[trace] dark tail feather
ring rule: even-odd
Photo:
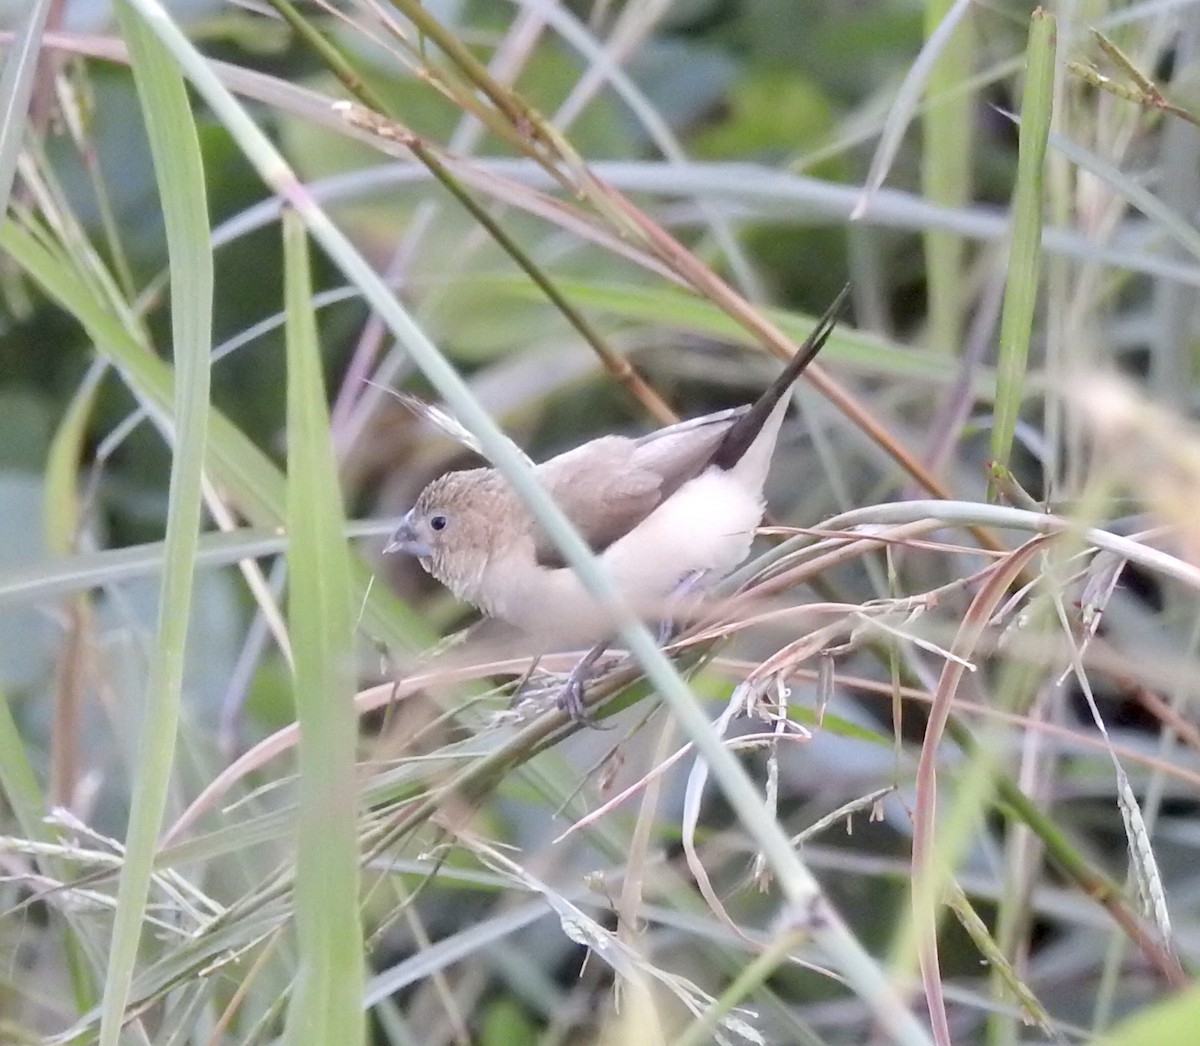
[[[729,429],[710,460],[710,464],[727,471],[738,463],[759,434],[775,407],[820,351],[836,325],[847,300],[850,287],[846,285],[820,319],[814,329],[778,377],[745,414],[740,417]]]

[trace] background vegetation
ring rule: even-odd
[[[1193,1042],[1200,1017],[1197,850],[1200,435],[1193,426],[1200,262],[1200,9],[1193,3],[716,0],[175,3],[2,4],[0,300],[0,1043],[844,1043]],[[610,730],[578,729],[543,700],[570,659],[483,655],[471,640],[430,653],[470,619],[411,565],[379,556],[390,522],[434,474],[476,460],[452,435],[387,394],[397,387],[445,405],[518,485],[529,477],[506,433],[536,460],[604,431],[634,431],[753,398],[847,280],[853,307],[797,398],[771,480],[769,529],[755,558],[663,658],[642,628],[589,694]]]

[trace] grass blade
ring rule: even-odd
[[[1040,7],[1033,12],[1027,55],[1027,71],[1022,103],[1017,180],[1014,194],[1012,235],[1001,324],[996,398],[990,452],[995,463],[1008,467],[1023,392],[1031,331],[1039,281],[1043,208],[1043,174],[1052,110],[1052,93],[1056,49],[1054,17]]]
[[[288,1011],[284,1042],[298,1045],[315,1042],[361,1043],[363,1039],[363,935],[358,910],[358,867],[355,765],[356,718],[353,706],[351,584],[340,494],[324,390],[312,299],[306,229],[290,210],[284,214],[285,292],[287,313],[288,521],[289,614],[295,661],[295,699],[299,726],[299,809],[296,904],[299,970]]]
[[[25,126],[25,118],[35,83],[41,38],[52,4],[51,0],[35,0],[29,9],[24,23],[16,34],[0,75],[0,215],[6,211],[20,153]]]
[[[972,143],[975,96],[962,88],[970,78],[974,61],[975,31],[962,5],[953,5],[947,0],[927,0],[925,6],[926,30],[931,40],[944,19],[959,20],[929,73],[929,104],[923,116],[922,184],[930,201],[952,209],[964,208],[969,202],[972,184]],[[930,229],[924,237],[929,300],[928,345],[950,355],[957,355],[968,296],[964,288],[965,240],[951,233]]]
[[[117,1046],[140,944],[157,837],[163,817],[173,765],[191,599],[201,513],[201,482],[205,451],[209,398],[209,355],[212,338],[213,265],[208,243],[207,200],[199,142],[184,82],[168,52],[123,1],[115,7],[126,39],[151,147],[167,235],[171,272],[172,339],[176,366],[173,412],[174,449],[170,478],[164,564],[161,582],[157,641],[151,658],[138,765],[134,780],[126,846],[104,994],[100,1046]]]

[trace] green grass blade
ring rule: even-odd
[[[996,396],[990,453],[995,463],[1008,467],[1024,386],[1029,346],[1039,282],[1043,209],[1043,174],[1052,110],[1052,94],[1056,48],[1054,16],[1039,7],[1032,16],[1027,56],[1027,72],[1022,101],[1017,180],[1014,196],[1012,235],[1001,324]]]
[[[15,36],[0,75],[0,216],[6,211],[20,153],[25,127],[25,120],[36,77],[41,37],[53,0],[35,0],[28,10],[25,21]]]
[[[353,707],[351,586],[342,507],[325,397],[312,299],[306,231],[302,222],[290,210],[284,214],[285,290],[287,314],[288,524],[289,616],[295,660],[295,698],[299,728],[299,811],[295,917],[299,947],[299,969],[288,1010],[284,1041],[298,1046],[318,1042],[354,1044],[363,1042],[363,939],[358,907],[358,867],[355,764],[356,718]]]
[[[171,271],[172,342],[176,366],[172,423],[174,441],[156,645],[151,657],[137,765],[103,1001],[100,1046],[117,1046],[141,940],[156,843],[166,803],[174,758],[185,652],[202,505],[201,483],[207,431],[212,331],[213,265],[208,240],[207,200],[199,142],[184,82],[168,52],[122,1],[116,9],[127,44],[151,147],[165,224]]]
[[[607,313],[625,322],[658,324],[713,337],[735,345],[758,349],[757,343],[734,320],[710,302],[668,283],[640,283],[562,278],[558,284],[575,302],[593,311]],[[945,352],[920,349],[890,341],[875,334],[846,327],[834,330],[822,356],[837,363],[840,369],[888,379],[916,381],[934,386],[949,386],[956,378],[955,372],[947,368]],[[477,278],[474,283],[480,309],[488,307],[494,299],[538,301],[538,291],[526,280],[514,277],[485,275]],[[814,317],[790,310],[764,307],[761,312],[798,343],[811,331]],[[993,371],[982,367],[974,384],[975,395],[989,401],[995,384]]]
[[[1116,1026],[1111,1033],[1100,1040],[1100,1046],[1185,1046],[1194,1040],[1197,1023],[1200,1019],[1200,988],[1192,987],[1184,991],[1139,1010]]]
[[[88,425],[105,369],[104,363],[96,363],[82,381],[53,437],[46,465],[44,505],[47,550],[54,556],[67,556],[72,549],[79,525],[80,509],[78,500],[79,466],[85,447]]]
[[[32,840],[49,841],[52,835],[43,823],[44,801],[36,776],[27,758],[25,748],[11,711],[7,695],[0,693],[0,787],[25,837]]]
[[[975,106],[975,94],[961,89],[971,76],[974,59],[975,35],[969,12],[959,22],[931,69],[928,85],[929,103],[923,117],[922,183],[928,200],[951,209],[964,208],[970,199],[972,158],[972,128]],[[964,287],[965,240],[944,230],[930,229],[924,234],[929,306],[927,345],[953,355],[957,353],[968,296]],[[926,0],[925,9],[927,37],[931,37],[953,6],[950,0]]]

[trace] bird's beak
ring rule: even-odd
[[[415,529],[412,524],[410,511],[402,520],[400,524],[393,533],[389,542],[384,549],[384,553],[403,552],[414,556],[420,559],[427,559],[432,556],[432,549],[424,542],[418,539]]]

